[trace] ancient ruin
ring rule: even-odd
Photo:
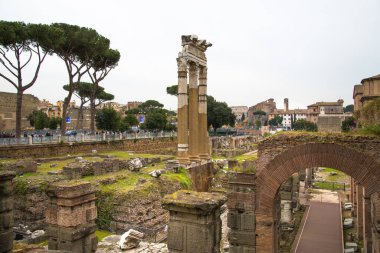
[[[207,60],[205,52],[212,44],[203,40],[199,40],[196,35],[182,35],[182,51],[178,55],[177,61],[178,65],[178,155],[178,159],[181,164],[188,165],[193,162],[198,162],[201,160],[209,160],[210,156],[207,125]]]
[[[13,197],[12,198],[13,192],[13,188],[12,179],[16,176],[15,172],[4,171],[0,171],[0,253],[8,253],[12,252],[13,246]]]
[[[257,173],[239,173],[231,175],[228,199],[228,206],[229,210],[228,225],[231,230],[229,237],[231,247],[229,251],[233,253],[242,252],[278,252],[279,246],[280,224],[279,191],[280,187],[291,175],[304,169],[318,166],[338,169],[352,177],[355,183],[354,192],[355,196],[349,197],[354,200],[358,223],[358,236],[363,238],[365,252],[371,252],[379,246],[379,233],[377,227],[378,213],[376,208],[379,202],[377,195],[380,190],[378,174],[380,167],[379,161],[380,153],[379,139],[371,136],[358,136],[311,134],[284,134],[267,139],[261,142],[258,147]]]
[[[97,216],[97,210],[95,204],[95,192],[90,183],[78,183],[60,182],[62,183],[52,185],[48,192],[50,199],[46,212],[46,220],[48,224],[49,246],[49,250],[65,250],[75,252],[81,252],[86,253],[95,252],[97,247],[97,239],[95,234],[96,228],[95,220]]]
[[[168,236],[168,248],[170,253],[220,253],[221,227],[221,221],[220,216],[221,212],[220,207],[226,202],[226,197],[218,193],[213,193],[186,191],[182,190],[167,196],[163,199],[163,204],[164,208],[170,211],[169,229]]]

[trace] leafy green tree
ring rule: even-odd
[[[163,109],[164,105],[155,100],[148,100],[138,106],[142,112],[147,114],[154,111]]]
[[[342,127],[341,127],[343,132],[348,132],[354,129],[355,127],[356,129],[356,123],[354,117],[347,117],[342,123]]]
[[[48,125],[49,129],[54,130],[56,130],[59,124],[60,125],[62,121],[62,119],[58,117],[53,117],[49,119],[49,121]]]
[[[96,119],[96,126],[98,129],[110,131],[118,131],[120,128],[121,118],[117,111],[112,108],[105,107],[97,111],[95,121]]]
[[[168,86],[166,89],[167,94],[175,96],[179,95],[178,94],[178,85],[174,85],[172,86]]]
[[[277,126],[277,127],[281,125],[283,120],[283,117],[282,117],[278,115],[275,116],[275,117],[269,120],[269,125],[273,127],[276,126]]]
[[[145,121],[142,125],[141,127],[142,129],[153,130],[164,130],[167,125],[167,116],[165,110],[154,110],[152,111],[147,113],[145,117]]]
[[[60,44],[61,32],[48,25],[36,24],[26,24],[22,22],[16,22],[0,21],[0,63],[3,68],[0,71],[0,76],[15,87],[17,91],[16,108],[16,136],[18,139],[21,135],[21,114],[23,93],[35,84],[39,74],[40,68],[47,55],[51,53],[51,46],[54,44]],[[27,81],[23,74],[26,69],[27,68],[32,71],[31,79]]]
[[[34,128],[37,130],[41,130],[49,126],[49,120],[50,120],[46,114],[42,111],[36,111],[34,118]]]
[[[256,130],[259,130],[260,129],[262,125],[261,120],[257,119],[255,121]]]
[[[120,54],[117,50],[109,49],[109,40],[108,43],[104,40],[100,45],[104,48],[103,52],[102,50],[86,64],[89,70],[89,75],[93,85],[92,91],[90,95],[90,104],[91,118],[90,127],[92,132],[96,131],[95,130],[95,124],[96,102],[98,98],[100,102],[98,91],[99,83],[104,80],[104,78],[108,75],[110,71],[116,67],[120,59]],[[113,100],[108,97],[104,97],[103,95],[103,99],[108,100]]]
[[[218,102],[211,96],[207,96],[207,116],[208,126],[212,126],[216,133],[216,129],[222,127],[223,125],[227,125],[234,126],[236,117],[232,112],[232,111],[225,102]]]
[[[354,110],[354,105],[353,104],[349,104],[351,105],[346,105],[348,106],[344,107],[343,111],[346,113],[347,112],[352,112],[353,114]]]
[[[55,44],[52,47],[55,54],[64,61],[67,70],[69,82],[68,93],[64,100],[62,114],[62,118],[66,119],[68,107],[75,89],[75,83],[80,83],[82,76],[87,73],[89,69],[88,64],[96,58],[100,54],[109,48],[109,40],[106,38],[100,35],[93,29],[62,23],[55,23],[51,26],[62,31],[63,35],[62,38],[64,42]],[[66,121],[62,120],[61,134],[64,134],[66,130]]]
[[[293,123],[293,129],[297,131],[307,131],[316,132],[318,129],[316,124],[312,122],[308,121],[304,119],[299,119]]]
[[[260,110],[253,112],[253,115],[260,115],[264,116],[268,114],[267,113],[261,110]]]
[[[123,119],[121,123],[121,130],[124,131],[129,129],[133,126],[135,126],[139,125],[139,122],[135,115],[129,114],[127,114]]]
[[[142,113],[141,109],[137,107],[138,108],[134,108],[126,111],[125,113],[128,115],[133,114],[134,115]]]

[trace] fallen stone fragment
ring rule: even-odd
[[[139,246],[139,244],[143,238],[144,236],[144,234],[138,231],[131,229],[129,230],[121,236],[119,243],[119,247],[120,249],[125,250],[135,248]]]

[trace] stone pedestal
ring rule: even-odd
[[[33,137],[32,136],[28,136],[28,145],[32,145],[33,143]]]
[[[168,240],[168,248],[170,253],[220,253],[221,227],[220,208],[225,202],[227,198],[222,195],[217,193],[213,193],[186,191],[179,191],[167,196],[163,200],[163,207],[168,210],[169,210],[170,214]]]
[[[255,203],[255,181],[256,177],[255,174],[237,173],[230,173],[228,185],[229,184],[227,208],[228,207],[227,225],[230,229],[228,236],[230,247],[229,252],[234,253],[254,253],[256,245],[256,238],[255,234],[256,226]]]
[[[12,179],[16,176],[15,172],[0,171],[0,253],[8,253],[12,252],[13,244],[13,186]]]
[[[79,183],[61,182],[62,183],[52,185],[47,193],[50,198],[46,213],[46,221],[48,225],[48,231],[49,241],[48,246],[49,250],[66,250],[81,253],[86,253],[95,252],[97,247],[97,239],[95,234],[96,228],[95,220],[97,216],[97,212],[95,204],[95,192],[91,187],[90,183],[83,182]]]
[[[84,142],[85,140],[85,134],[83,132],[81,135],[81,141]]]

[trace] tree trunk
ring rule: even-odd
[[[74,92],[70,92],[69,90],[69,93],[67,97],[64,100],[62,115],[62,122],[61,131],[61,135],[65,135],[66,130],[67,126],[66,119],[69,105],[71,100],[72,94]]]
[[[95,99],[91,98],[90,102],[90,106],[91,120],[90,125],[91,133],[94,134],[95,132],[95,118],[96,110],[95,103]]]
[[[16,138],[20,138],[21,136],[21,122],[22,114],[21,116],[22,109],[22,105],[23,91],[22,89],[18,89],[17,91],[16,106]]]
[[[82,100],[81,103],[78,114],[77,121],[76,129],[78,130],[83,128],[83,106],[84,104]]]

